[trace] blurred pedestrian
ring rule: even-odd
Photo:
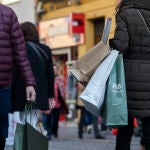
[[[24,22],[26,23],[21,24],[21,26],[26,43],[27,55],[30,62],[33,73],[35,77],[36,83],[36,89],[37,95],[36,100],[36,104],[34,109],[45,110],[49,110],[50,107],[54,107],[54,97],[54,75],[52,58],[51,51],[49,47],[40,43],[39,41],[39,37],[38,32],[35,25],[29,22]],[[13,75],[12,92],[12,112],[16,111],[20,111],[20,115],[22,122],[24,119],[24,110],[26,103],[25,88],[25,82],[23,81],[21,76],[17,69],[14,69]],[[37,116],[34,115],[32,118],[32,124],[36,129],[36,124],[38,120]]]
[[[43,113],[43,123],[46,130],[47,130],[49,139],[53,138],[52,137],[52,135],[56,138],[58,138],[59,122],[60,117],[61,113],[67,113],[68,111],[68,109],[65,103],[65,92],[64,77],[60,75],[59,74],[59,70],[58,66],[54,65],[55,80],[54,81],[54,95],[55,103],[55,107],[52,109],[51,110],[50,114],[45,113],[44,115]]]
[[[36,96],[35,89],[34,91],[35,82],[30,66],[30,64],[27,58],[24,38],[17,18],[13,10],[10,8],[1,4],[0,5],[0,56],[0,106],[0,149],[3,150],[5,146],[5,139],[7,138],[8,134],[8,114],[10,110],[11,104],[10,106],[11,89],[10,84],[11,86],[12,78],[13,63],[14,61],[16,67],[20,73],[22,77],[25,82],[25,84],[24,88],[26,100],[31,101],[35,100]]]
[[[61,111],[66,111],[63,113],[67,113],[68,109],[67,111],[67,106],[65,106],[65,101],[66,91],[64,83],[64,77],[59,74],[59,68],[56,66],[54,66],[55,78],[54,90],[55,92],[55,106],[53,110],[52,109],[53,123],[52,128],[52,132],[55,138],[59,137],[58,136],[59,119],[60,117]]]
[[[78,97],[77,103],[77,107],[80,111],[80,118],[78,126],[78,135],[79,139],[82,139],[83,137],[83,130],[86,123],[86,119],[88,123],[89,121],[88,125],[91,124],[93,125],[94,133],[95,138],[98,139],[104,139],[104,137],[100,134],[100,130],[98,126],[98,117],[95,116],[86,110],[84,105],[81,99],[79,98]],[[84,89],[84,88],[80,83],[79,85],[79,95],[81,94]]]
[[[150,15],[150,0],[117,0],[117,11],[116,18],[117,24],[114,39],[111,43],[112,43],[112,47],[120,51],[123,55],[125,68],[126,80],[127,91],[129,116],[128,125],[123,127],[119,128],[117,136],[116,150],[130,150],[131,138],[133,134],[134,117],[138,117],[142,118],[142,125],[143,139],[145,146],[145,150],[150,150],[150,82],[149,78],[150,72],[150,21],[149,17]]]

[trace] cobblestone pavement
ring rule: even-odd
[[[93,136],[94,135],[85,134],[83,140],[79,140],[77,137],[77,128],[75,126],[71,126],[67,127],[65,125],[61,125],[59,133],[59,139],[52,139],[54,140],[50,141],[49,150],[114,150],[115,148],[115,137],[108,133],[102,134],[107,138],[104,140],[95,140]],[[133,140],[131,150],[139,150],[139,139],[137,138],[133,138]],[[12,150],[12,148],[11,147],[7,147],[6,150]]]

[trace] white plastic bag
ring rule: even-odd
[[[12,146],[14,143],[15,132],[17,123],[21,121],[20,120],[19,112],[14,112],[13,114],[9,114],[9,126],[8,133],[8,137],[6,141],[6,145]]]
[[[85,105],[85,107],[88,111],[97,116],[101,115],[100,114],[100,110],[102,105],[104,101],[105,94],[106,84],[107,81],[111,71],[119,53],[118,51],[114,50],[113,50],[103,62],[102,62],[93,75],[87,86],[80,96],[80,97],[83,101]]]

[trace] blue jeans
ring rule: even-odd
[[[8,137],[8,125],[9,127],[8,120],[8,114],[10,111],[11,104],[10,100],[11,94],[11,90],[10,86],[6,87],[0,87],[0,138],[5,139]]]
[[[47,131],[47,135],[50,139],[51,138],[52,132],[52,115],[50,114],[43,114],[42,117],[42,121],[44,129]]]
[[[100,136],[100,131],[98,127],[98,121],[97,120],[98,118],[90,113],[86,110],[84,109],[86,108],[82,108],[81,111],[81,116],[79,124],[79,131],[78,135],[79,133],[79,138],[82,138],[83,133],[83,129],[86,121],[86,125],[90,125],[93,124],[94,130],[94,132],[95,138],[99,136]]]
[[[55,110],[54,108],[50,114],[43,114],[42,117],[42,121],[44,128],[47,132],[47,135],[50,139],[53,134],[57,139],[58,135],[59,120],[60,114],[60,108],[55,108]]]

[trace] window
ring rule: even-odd
[[[22,1],[20,0],[2,0],[2,4],[8,5],[11,4]]]

